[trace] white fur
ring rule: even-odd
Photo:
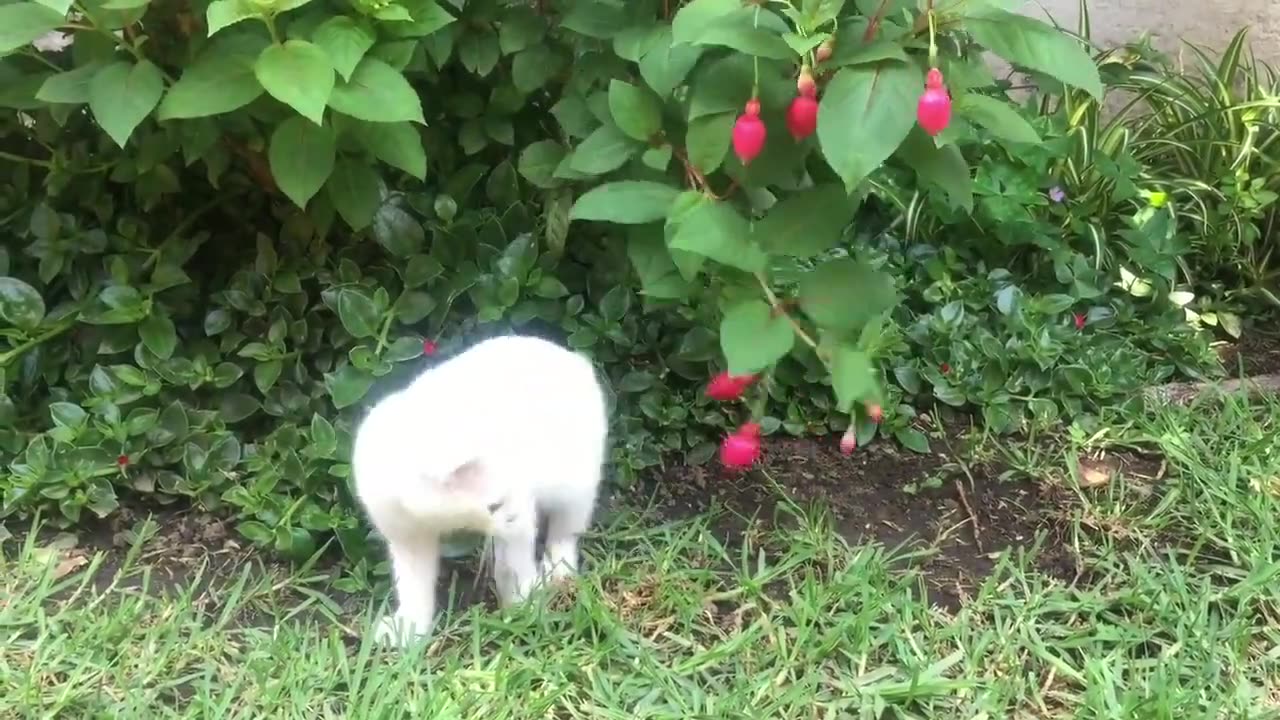
[[[531,337],[505,336],[484,341],[421,374],[411,385],[374,405],[356,432],[352,462],[356,491],[372,522],[387,543],[393,567],[398,609],[377,626],[378,639],[403,644],[429,633],[433,621],[441,536],[454,530],[485,532],[494,542],[494,574],[500,600],[505,606],[521,601],[544,579],[558,580],[576,573],[578,540],[590,522],[601,479],[607,434],[606,401],[591,364],[584,357],[550,342]],[[541,567],[536,564],[537,514],[547,516],[548,534]]]

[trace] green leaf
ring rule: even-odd
[[[522,151],[518,160],[518,171],[527,181],[539,188],[548,189],[560,186],[560,182],[554,175],[555,170],[564,159],[566,152],[565,148],[559,143],[553,140],[542,140],[531,144]]]
[[[623,224],[641,224],[664,219],[679,193],[674,187],[666,184],[648,181],[619,181],[598,186],[579,197],[570,210],[569,219],[612,222]]]
[[[750,56],[779,60],[794,60],[795,54],[782,37],[778,29],[763,21],[773,16],[759,13],[755,8],[742,7],[728,15],[722,17],[698,35],[695,44],[728,47]]]
[[[1017,143],[1039,144],[1042,140],[1034,128],[1006,101],[982,95],[966,94],[959,97],[954,105],[958,115],[988,130],[993,134],[1005,140]]]
[[[676,299],[685,297],[689,291],[689,283],[683,278],[667,250],[664,235],[661,228],[655,225],[646,227],[635,227],[630,234],[627,245],[628,256],[641,282],[641,293],[651,297],[667,299]]]
[[[381,203],[380,190],[381,180],[377,172],[366,163],[344,158],[338,162],[333,173],[328,179],[326,186],[330,200],[338,213],[354,231],[359,231],[370,226]]]
[[[257,364],[254,369],[253,374],[254,383],[258,390],[265,395],[275,384],[283,369],[283,362],[280,360],[268,360]]]
[[[396,318],[403,324],[410,325],[418,323],[435,309],[438,304],[434,297],[424,292],[418,291],[409,291],[402,294],[397,300],[395,307]]]
[[[6,276],[0,278],[0,319],[11,325],[24,331],[29,332],[39,327],[46,314],[46,305],[40,293],[32,286],[20,279]]]
[[[675,42],[692,44],[705,32],[712,28],[726,16],[743,8],[741,0],[693,0],[680,7],[673,20],[672,33]]]
[[[290,117],[280,124],[272,134],[268,157],[272,174],[280,188],[298,207],[305,208],[307,203],[325,184],[333,170],[335,162],[335,141],[331,130],[298,117]]]
[[[500,51],[497,40],[492,33],[481,30],[464,33],[458,41],[458,57],[464,67],[469,71],[483,78],[489,75],[500,59]]]
[[[751,234],[748,222],[727,202],[703,200],[679,221],[668,247],[674,250],[682,250],[706,257],[722,264],[752,273],[762,271],[767,263],[767,256],[750,241]]]
[[[736,113],[729,112],[702,116],[689,121],[686,137],[689,163],[705,175],[712,173],[720,167],[729,150]]]
[[[206,12],[206,21],[209,37],[238,22],[256,17],[255,10],[249,3],[242,0],[214,0],[208,6]]]
[[[374,218],[373,233],[376,241],[394,256],[402,258],[411,256],[419,252],[425,242],[425,233],[422,226],[414,217],[398,206],[389,202],[383,204],[378,210]]]
[[[123,148],[134,130],[151,112],[159,102],[164,91],[164,79],[159,69],[152,63],[144,60],[135,64],[123,61],[114,62],[98,72],[90,83],[89,106],[97,122],[119,147]]]
[[[863,352],[847,346],[841,346],[834,352],[832,360],[832,382],[837,398],[837,409],[843,413],[849,413],[855,404],[875,390],[875,379],[874,370],[868,356]]]
[[[412,22],[399,22],[386,24],[382,26],[387,33],[395,37],[424,37],[430,35],[454,22],[455,18],[442,8],[433,0],[400,0],[400,4],[407,9],[412,17]]]
[[[310,425],[309,442],[319,457],[328,457],[336,451],[337,443],[337,434],[331,422],[318,413],[314,413]]]
[[[927,437],[919,431],[909,427],[903,427],[894,432],[894,436],[897,441],[906,448],[914,452],[927,455],[930,451],[930,446]]]
[[[1066,84],[1083,89],[1097,99],[1102,101],[1104,91],[1096,65],[1081,43],[1069,35],[1043,22],[1027,16],[996,8],[978,6],[972,14],[964,17],[964,27],[978,43],[1010,62],[1051,76]]]
[[[177,345],[177,335],[173,321],[165,314],[154,310],[151,314],[138,325],[138,332],[143,344],[153,353],[162,359],[170,359]]]
[[[656,96],[646,89],[615,79],[610,82],[608,93],[608,101],[611,115],[618,128],[633,139],[646,142],[661,130],[661,106]]]
[[[77,104],[88,103],[90,96],[90,87],[93,79],[103,66],[101,62],[94,61],[69,71],[53,75],[44,80],[36,94],[37,99],[47,103]]]
[[[374,123],[361,121],[357,125],[355,134],[359,142],[376,157],[389,165],[400,169],[419,180],[425,179],[427,170],[427,160],[421,136],[417,128],[409,122],[393,123]]]
[[[365,24],[347,16],[338,15],[329,19],[316,28],[312,36],[313,42],[327,53],[331,64],[337,73],[345,80],[349,80],[360,61],[375,43],[376,36],[373,30]]]
[[[49,32],[55,30],[66,22],[65,13],[60,13],[45,6],[30,2],[17,2],[0,6],[0,54],[6,54],[24,47]]]
[[[280,45],[270,45],[257,59],[254,69],[257,79],[271,96],[294,109],[301,115],[317,125],[322,125],[324,110],[334,92],[334,70],[324,50],[309,42],[298,40],[289,40]]]
[[[216,42],[196,59],[169,90],[159,107],[158,119],[163,120],[196,118],[221,114],[241,108],[259,97],[265,90],[255,74],[255,56],[234,52],[230,43]]]
[[[795,336],[793,327],[783,313],[775,313],[771,306],[760,300],[748,300],[737,304],[725,312],[720,327],[720,344],[728,364],[728,373],[735,375],[757,373],[771,366],[787,354],[794,346]]]
[[[382,314],[374,300],[362,290],[351,288],[345,288],[340,291],[338,299],[338,310],[339,318],[344,328],[355,338],[368,338],[377,335],[379,327],[382,321]]]
[[[682,83],[702,55],[704,48],[700,46],[682,43],[673,43],[672,30],[663,26],[652,39],[646,52],[642,57],[639,64],[640,74],[648,86],[661,97],[667,97]]]
[[[765,217],[754,225],[752,231],[759,245],[769,252],[782,253],[796,257],[811,257],[825,252],[839,243],[847,226],[852,222],[857,205],[841,185],[832,183],[814,187],[787,195],[769,210]]]
[[[401,337],[389,344],[383,353],[383,359],[389,362],[397,363],[415,359],[423,355],[423,340],[418,337]]]
[[[644,149],[645,145],[622,132],[616,125],[606,124],[596,129],[574,150],[569,160],[570,169],[590,175],[600,175],[617,169]]]
[[[563,64],[562,57],[546,46],[535,46],[517,54],[512,61],[511,78],[516,88],[527,95],[541,88],[561,71]]]
[[[812,272],[806,274],[800,281],[799,298],[801,308],[819,327],[843,330],[854,330],[895,305],[897,297],[892,278],[887,274],[850,257],[825,262]]]
[[[429,255],[419,254],[412,256],[400,271],[403,280],[407,288],[417,288],[440,276],[444,270],[443,265],[437,260]]]
[[[973,209],[973,184],[968,163],[955,145],[947,145],[940,147],[920,129],[916,127],[898,149],[898,156],[916,171],[920,178],[943,189],[950,197],[952,203],[968,211]]]
[[[335,372],[325,374],[325,386],[331,397],[336,409],[341,409],[351,406],[363,399],[375,381],[374,375],[347,364]]]
[[[916,105],[923,86],[921,74],[916,66],[897,63],[882,63],[877,65],[857,66],[841,69],[828,85],[819,107],[817,134],[822,151],[828,162],[843,180],[848,191],[852,192],[863,179],[882,164],[900,145],[914,125]]]
[[[364,58],[354,71],[349,82],[341,83],[334,87],[328,103],[331,107],[349,116],[372,122],[394,123],[399,122],[414,122],[425,124],[421,102],[416,92],[402,74],[384,62],[370,55]]]

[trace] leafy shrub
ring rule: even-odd
[[[351,425],[363,403],[478,336],[515,326],[562,337],[604,366],[616,396],[615,465],[623,481],[675,451],[698,463],[713,456],[715,435],[745,418],[698,395],[715,370],[766,374],[747,406],[766,432],[817,433],[853,426],[861,443],[886,434],[919,451],[928,447],[914,408],[932,398],[951,405],[978,404],[998,431],[1079,414],[1094,400],[1202,364],[1204,347],[1175,306],[1165,243],[1179,230],[1170,209],[1141,187],[1141,168],[1059,156],[1074,136],[1065,109],[1037,116],[1012,104],[981,60],[984,46],[1037,73],[1046,96],[1077,102],[1054,78],[1100,101],[1104,90],[1092,60],[1072,37],[984,2],[944,4],[923,15],[913,3],[813,0],[782,6],[711,0],[683,4],[589,0],[554,2],[192,2],[22,0],[0,4],[0,106],[0,157],[9,161],[0,184],[0,330],[8,347],[0,356],[0,485],[5,515],[56,506],[63,521],[111,513],[124,491],[166,502],[184,497],[237,516],[244,536],[301,557],[333,532],[353,561],[365,558],[365,535],[346,486]],[[914,124],[927,67],[937,61],[950,92],[955,116],[935,139]],[[746,163],[731,150],[733,128],[754,97],[767,135],[761,153]],[[813,76],[820,103],[813,135],[787,114],[802,76]],[[1132,235],[1123,257],[1141,277],[1096,252],[1086,226]],[[1075,181],[1065,204],[1045,201],[1045,192],[1068,171],[1098,173],[1094,189]],[[878,424],[863,403],[884,405]]]

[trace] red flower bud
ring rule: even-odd
[[[883,417],[883,411],[880,405],[872,403],[866,406],[866,410],[869,417],[874,423],[880,423]]]
[[[754,464],[760,455],[760,441],[759,437],[739,429],[739,431],[726,437],[722,442],[720,449],[720,457],[722,464],[730,468],[746,468]]]
[[[712,378],[705,391],[707,396],[718,401],[728,401],[736,399],[756,380],[756,376],[751,374],[738,376],[733,376],[726,372],[721,372]]]
[[[1085,327],[1087,322],[1085,314],[1077,313],[1073,316],[1075,328],[1078,330],[1083,330]]]
[[[797,80],[797,92],[800,96],[812,98],[816,97],[817,91],[816,84],[810,68],[807,65],[802,68]]]
[[[423,355],[429,356],[434,354],[437,352],[438,348],[437,344],[433,341],[429,339],[423,339],[422,349]]]
[[[764,148],[767,132],[763,121],[759,118],[760,106],[758,100],[753,99],[747,102],[744,113],[738,117],[732,130],[732,144],[734,152],[745,167],[757,157]]]
[[[129,463],[129,459],[127,455],[121,454],[116,458],[116,463],[120,469],[124,469]]]
[[[944,362],[940,364],[940,372],[945,375],[950,373],[952,367],[948,363]]]
[[[811,96],[800,95],[794,98],[788,109],[786,120],[788,128],[795,141],[799,142],[814,133],[816,129],[819,105],[817,100]]]
[[[857,443],[855,427],[851,425],[842,436],[839,447],[841,453],[847,456],[852,454],[857,449]]]
[[[830,59],[833,53],[833,39],[828,39],[821,44],[815,51],[815,59],[820,63]]]
[[[920,126],[929,136],[935,136],[948,126],[951,118],[952,108],[951,98],[943,86],[943,78],[941,72],[936,68],[931,68],[928,73],[926,83],[926,88],[919,100],[917,110],[917,119]]]

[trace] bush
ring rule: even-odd
[[[365,558],[365,534],[347,489],[349,435],[360,408],[408,375],[479,336],[514,326],[561,337],[603,365],[616,396],[614,464],[623,482],[673,452],[700,463],[714,455],[716,435],[752,416],[769,432],[820,433],[852,427],[861,444],[885,434],[918,451],[928,447],[914,408],[931,397],[950,405],[979,405],[996,431],[1087,413],[1094,401],[1205,363],[1205,340],[1186,325],[1170,260],[1180,225],[1171,207],[1124,158],[1074,157],[1079,103],[1103,99],[1099,72],[1079,41],[1046,25],[975,1],[923,13],[898,0],[757,5],[736,0],[511,2],[220,0],[206,3],[20,1],[0,5],[0,104],[15,111],[0,120],[0,156],[10,161],[0,185],[0,318],[8,348],[0,357],[0,451],[4,515],[57,506],[62,522],[113,512],[123,491],[165,502],[183,498],[235,515],[246,538],[301,558],[332,532],[353,561]],[[1035,74],[1039,97],[1063,104],[1039,114],[1013,104],[982,62],[987,47]],[[700,398],[706,378],[718,370],[761,375],[745,412]],[[927,67],[938,65],[951,98],[932,94],[928,126],[951,106],[950,123],[932,138],[915,121]],[[755,98],[767,139],[751,158],[752,119],[742,119]],[[813,77],[820,108],[789,109]],[[1104,254],[1094,240],[1114,232],[1127,240]],[[1055,182],[1067,186],[1065,202],[1047,201]]]

